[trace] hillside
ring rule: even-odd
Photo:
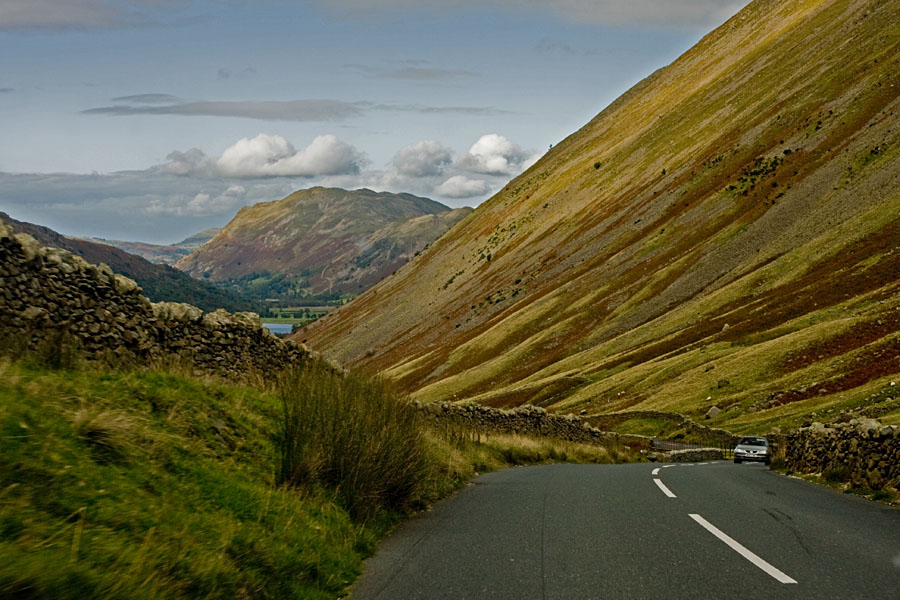
[[[587,411],[588,415],[643,409],[682,413],[701,419],[713,405],[723,410],[708,423],[738,431],[759,431],[815,420],[834,420],[847,410],[900,424],[900,293],[900,3],[871,0],[756,0],[670,65],[650,75],[546,155],[408,265],[348,305],[295,336],[343,363],[386,373],[421,400],[470,399],[499,407],[532,401],[559,411]]]
[[[366,189],[352,191],[318,187],[296,192],[281,200],[243,208],[225,228],[200,248],[177,263],[177,267],[196,277],[216,282],[227,282],[257,297],[275,297],[332,294],[357,294],[390,274],[472,211],[468,208],[452,210],[440,203],[408,194],[377,193]]]
[[[168,245],[151,244],[144,242],[136,242],[116,240],[108,240],[100,238],[91,238],[87,240],[113,246],[131,254],[139,256],[153,263],[160,264],[174,265],[177,261],[191,253],[217,234],[222,228],[210,228],[197,233],[182,241]]]
[[[220,289],[210,284],[195,280],[187,275],[167,265],[153,264],[142,258],[107,244],[66,237],[46,227],[16,220],[5,213],[0,212],[0,221],[6,222],[18,233],[27,233],[43,245],[64,249],[80,256],[89,263],[96,264],[105,263],[114,271],[135,280],[149,299],[155,302],[165,301],[190,303],[206,311],[222,308],[231,311],[253,310],[254,306],[251,302],[227,290]]]

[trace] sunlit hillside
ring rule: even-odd
[[[770,426],[831,419],[848,410],[900,424],[900,400],[893,382],[900,378],[900,44],[900,3],[871,0],[756,0],[671,65],[649,76],[550,152],[412,262],[348,306],[296,335],[339,361],[388,374],[421,400],[468,399],[502,407],[531,401],[563,411],[586,410],[590,414],[639,409],[671,411],[701,417],[714,405],[724,410],[711,423],[737,430],[765,430]]]

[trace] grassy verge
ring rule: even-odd
[[[839,474],[826,472],[813,474],[797,473],[789,469],[780,468],[776,469],[784,475],[795,477],[845,493],[855,495],[896,507],[900,507],[900,492],[891,488],[876,490],[863,487],[857,487],[846,481]]]
[[[539,439],[516,435],[491,434],[479,436],[475,439],[467,440],[452,447],[450,455],[457,453],[461,463],[471,465],[472,475],[482,472],[488,472],[514,466],[568,462],[588,464],[606,464],[635,461],[634,453],[626,447],[608,447],[549,439]]]
[[[627,451],[508,437],[453,437],[426,428],[404,400],[396,398],[384,384],[354,377],[340,378],[320,365],[282,381],[279,389],[265,390],[147,370],[56,369],[0,358],[0,598],[339,598],[360,572],[362,560],[374,551],[377,540],[405,515],[449,493],[477,473],[511,465],[560,461],[613,462],[628,459]]]

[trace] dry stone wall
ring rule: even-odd
[[[675,450],[667,452],[657,459],[661,462],[665,462],[688,463],[705,461],[724,460],[724,450],[713,448],[690,448],[692,449]]]
[[[61,343],[74,344],[85,358],[145,361],[178,358],[193,366],[195,372],[240,380],[251,373],[266,375],[301,362],[309,356],[305,348],[278,338],[263,327],[254,313],[230,314],[223,310],[206,313],[191,305],[172,303],[151,303],[134,281],[111,271],[107,265],[92,265],[67,251],[41,246],[28,234],[17,234],[0,221],[0,343],[34,349],[42,345]]]
[[[605,445],[614,444],[626,445],[635,448],[649,448],[651,443],[650,438],[637,435],[622,435],[597,429],[576,415],[555,415],[538,406],[523,405],[513,409],[505,410],[474,404],[461,405],[445,402],[420,405],[424,415],[435,424],[466,427],[473,430],[488,433],[525,435],[533,437],[547,437],[574,442]]]
[[[886,487],[900,488],[900,430],[895,426],[886,426],[875,420],[864,418],[827,426],[817,422],[787,436],[785,447],[785,468],[804,473],[820,473],[830,478],[847,480],[853,486],[874,489],[882,489]]]

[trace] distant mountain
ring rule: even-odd
[[[197,233],[196,233],[181,241],[173,245],[173,246],[192,250],[198,248],[217,235],[223,228],[209,228]]]
[[[222,228],[210,228],[195,234],[180,242],[169,245],[160,245],[147,243],[116,240],[109,240],[101,238],[86,238],[91,241],[113,246],[132,254],[139,256],[153,263],[173,265],[199,247],[218,233]]]
[[[299,191],[281,200],[242,208],[231,222],[212,239],[177,263],[177,267],[194,276],[216,282],[226,282],[258,297],[298,297],[323,295],[358,294],[394,271],[469,214],[472,209],[464,208],[455,210],[432,200],[407,194],[379,193],[366,189],[352,191],[317,187]]]
[[[841,411],[883,417],[888,424],[900,422],[900,2],[873,0],[756,0],[670,65],[644,79],[481,206],[472,215],[391,277],[296,336],[339,362],[385,373],[422,400],[472,400],[501,407],[532,401],[559,411],[586,410],[588,415],[642,409],[676,412],[702,419],[714,405],[722,411],[708,422],[740,431],[765,431],[770,427],[841,418]]]
[[[131,254],[113,246],[64,236],[46,227],[16,220],[1,212],[0,217],[18,233],[27,233],[44,245],[64,249],[79,255],[91,264],[106,263],[113,271],[134,279],[141,287],[145,296],[155,301],[187,302],[207,311],[223,308],[230,311],[255,310],[255,304],[229,291],[195,279],[167,265],[154,264],[138,256]]]

